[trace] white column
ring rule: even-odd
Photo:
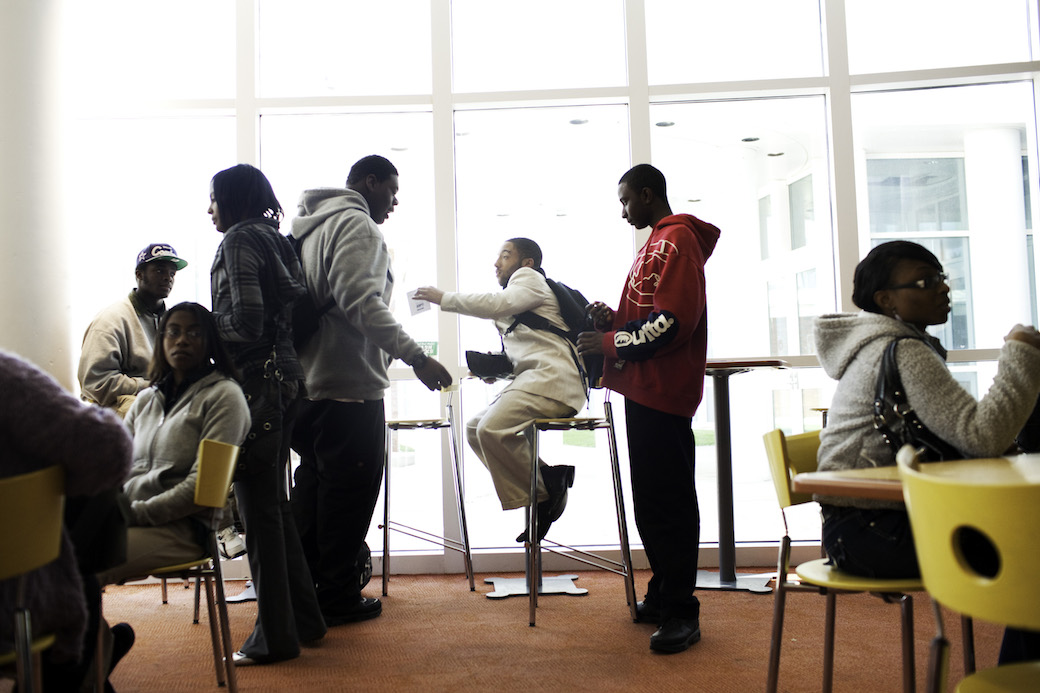
[[[965,135],[964,144],[974,328],[977,348],[999,347],[1005,334],[1016,322],[1031,323],[1023,186],[1021,133],[1018,128],[1009,127],[970,131]]]
[[[69,325],[67,290],[68,267],[63,244],[62,208],[64,197],[59,156],[61,149],[59,23],[62,0],[6,0],[0,25],[0,93],[4,94],[0,128],[0,235],[0,348],[18,353],[54,375],[65,386],[71,388],[74,382]],[[76,274],[79,281],[90,282],[89,258],[81,258],[83,269]]]

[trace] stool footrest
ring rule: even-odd
[[[394,420],[385,422],[387,427],[392,430],[406,430],[433,429],[446,428],[450,427],[450,423],[444,419],[426,419],[424,420]]]
[[[623,563],[598,554],[555,542],[547,539],[543,539],[540,546],[544,551],[567,557],[578,562],[625,577],[629,575]],[[565,549],[569,552],[565,552],[558,549]]]
[[[461,541],[435,534],[391,520],[388,524],[388,528],[397,532],[465,554],[465,546]]]

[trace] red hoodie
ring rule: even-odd
[[[676,415],[693,417],[702,398],[706,356],[707,327],[704,265],[716,245],[720,232],[718,228],[691,215],[681,214],[666,217],[657,224],[634,260],[610,332],[604,333],[602,345],[605,356],[603,385],[645,406]]]

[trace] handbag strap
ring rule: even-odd
[[[893,431],[886,416],[886,404],[890,405],[892,413],[901,418],[913,411],[907,401],[906,394],[902,384],[895,353],[898,342],[904,339],[911,339],[915,337],[897,337],[889,342],[883,354],[876,383],[874,403],[874,426],[881,434],[890,446],[898,445],[899,437]]]

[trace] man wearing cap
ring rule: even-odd
[[[172,290],[176,273],[188,265],[170,245],[152,243],[137,254],[135,274],[137,286],[127,297],[102,310],[85,331],[78,371],[82,397],[89,402],[113,409],[121,416],[125,415],[137,394],[148,385],[147,374],[157,333],[159,319],[165,311],[165,300]]]

